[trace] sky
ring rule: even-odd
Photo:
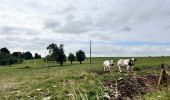
[[[33,53],[37,52],[44,56],[48,54],[46,47],[51,43],[64,44],[65,53],[68,55],[68,53],[74,53],[79,50],[84,50],[88,57],[89,55],[89,41],[92,41],[92,56],[112,56],[110,57],[119,56],[170,56],[170,0],[0,0],[0,48],[7,47],[11,52],[18,51],[27,52],[25,51],[30,51]]]

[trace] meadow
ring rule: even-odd
[[[116,79],[122,76],[119,72],[116,65],[110,73],[103,73],[103,69],[102,64],[104,60],[114,59],[115,60],[120,59],[117,57],[113,58],[105,57],[93,57],[92,60],[92,64],[90,64],[88,59],[83,62],[83,64],[79,64],[79,62],[74,62],[71,65],[69,61],[65,62],[63,66],[60,66],[59,64],[51,62],[52,63],[44,63],[43,59],[33,60],[26,60],[21,64],[15,64],[11,66],[0,66],[0,100],[49,100],[82,100],[80,99],[87,100],[104,100],[103,96],[108,90],[103,87],[103,82]],[[138,57],[135,67],[135,73],[141,75],[149,73],[159,74],[158,66],[163,63],[170,65],[170,57]],[[153,93],[149,93],[141,99],[150,100],[168,100],[170,97],[170,91],[166,91],[162,90],[163,91],[158,91]]]

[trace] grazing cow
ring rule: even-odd
[[[120,73],[121,72],[124,72],[127,68],[127,72],[129,72],[133,71],[134,66],[136,59],[132,58],[130,59],[122,59],[118,60],[118,65]]]
[[[104,71],[110,71],[111,69],[114,65],[114,61],[112,60],[107,60],[103,62]]]

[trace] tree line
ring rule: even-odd
[[[11,53],[6,47],[3,48],[1,48],[0,51],[0,65],[10,65],[11,67],[12,64],[21,63],[23,62],[23,60],[38,59],[42,58],[40,57],[42,56],[37,53],[35,53],[34,58],[31,52],[30,51],[24,52],[15,52]]]
[[[64,52],[64,45],[62,44],[61,43],[58,47],[57,44],[51,43],[47,48],[48,51],[49,49],[49,56],[48,54],[44,60],[46,60],[46,62],[47,62],[51,61],[60,63],[60,65],[64,65],[63,64],[67,59],[67,58]],[[76,55],[72,54],[74,53],[69,53],[68,59],[71,63],[72,65],[72,62],[76,60],[80,62],[81,65],[83,60],[84,61],[86,57],[85,52],[82,50],[78,50],[76,53]]]
[[[66,55],[64,51],[64,46],[65,45],[61,44],[59,46],[56,44],[52,43],[48,45],[47,50],[50,50],[49,55],[47,55],[44,59],[45,62],[56,62],[60,64],[61,65],[63,65],[66,60],[68,59],[71,63],[72,64],[75,60],[76,62],[76,60],[80,62],[81,65],[83,60],[84,61],[86,58],[85,52],[82,50],[78,50],[75,54],[75,56],[73,53],[69,53],[68,58]],[[25,60],[36,59],[41,59],[41,55],[40,55],[37,53],[35,53],[34,58],[31,52],[30,51],[24,52],[15,52],[11,53],[6,47],[0,49],[0,65],[10,65],[11,67],[11,64],[22,63],[24,59]]]

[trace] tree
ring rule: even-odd
[[[10,56],[8,60],[9,60],[9,64],[11,68],[11,65],[15,63],[19,63],[18,60],[19,59],[13,56]]]
[[[23,56],[21,52],[14,52],[10,55],[18,59],[18,62],[22,62]]]
[[[9,64],[8,57],[9,59],[10,55],[5,53],[1,51],[0,52],[0,65],[5,65]]]
[[[3,48],[1,48],[0,51],[6,53],[6,54],[10,54],[10,51],[5,47]]]
[[[60,65],[63,65],[63,62],[66,61],[66,55],[64,53],[64,47],[63,49],[64,45],[62,44],[60,44],[59,48],[56,44],[52,43],[53,44],[49,44],[49,47],[48,45],[47,50],[51,50],[51,48],[53,52],[48,52],[51,54],[48,56],[48,60],[49,59],[53,61],[57,61],[56,62],[60,63]]]
[[[3,48],[1,48],[0,51],[0,65],[8,65],[9,64],[11,66],[13,64],[22,62],[22,59],[21,61],[22,57],[22,53],[20,52],[13,52],[11,55],[10,52],[6,47]]]
[[[33,58],[32,54],[30,54],[32,53],[28,51],[24,53],[23,52],[24,59],[28,60]]]
[[[34,58],[37,59],[41,59],[41,55],[40,55],[37,53],[36,52]]]
[[[51,48],[55,50],[56,49],[58,49],[57,45],[53,43],[49,44],[49,46],[47,48],[47,50]]]
[[[63,49],[64,45],[62,44],[61,43],[58,49],[58,53],[57,51],[58,55],[57,54],[58,58],[57,56],[57,62],[61,63],[59,64],[62,65],[64,64],[62,63],[66,61],[66,55],[64,53],[64,47]]]
[[[0,51],[0,59],[8,59],[10,56],[11,55],[4,52]]]
[[[52,60],[50,55],[47,55],[44,60],[44,61],[48,63],[48,62],[52,61],[54,60]]]
[[[8,65],[8,63],[11,67],[12,64],[22,62],[20,61],[18,60],[20,59],[15,56],[11,54],[11,55],[8,53],[7,53],[0,51],[0,65]]]
[[[69,53],[68,59],[71,63],[72,65],[72,62],[76,60],[76,58],[74,54],[73,53]]]
[[[49,50],[49,56],[47,57],[49,61],[56,61],[57,60],[57,56],[58,52],[57,54],[58,50],[58,46],[56,44],[52,43],[48,45],[50,46],[47,47],[47,50]]]
[[[78,62],[79,61],[81,65],[83,60],[84,61],[86,57],[85,53],[83,52],[85,51],[80,50],[76,52],[76,57]]]

